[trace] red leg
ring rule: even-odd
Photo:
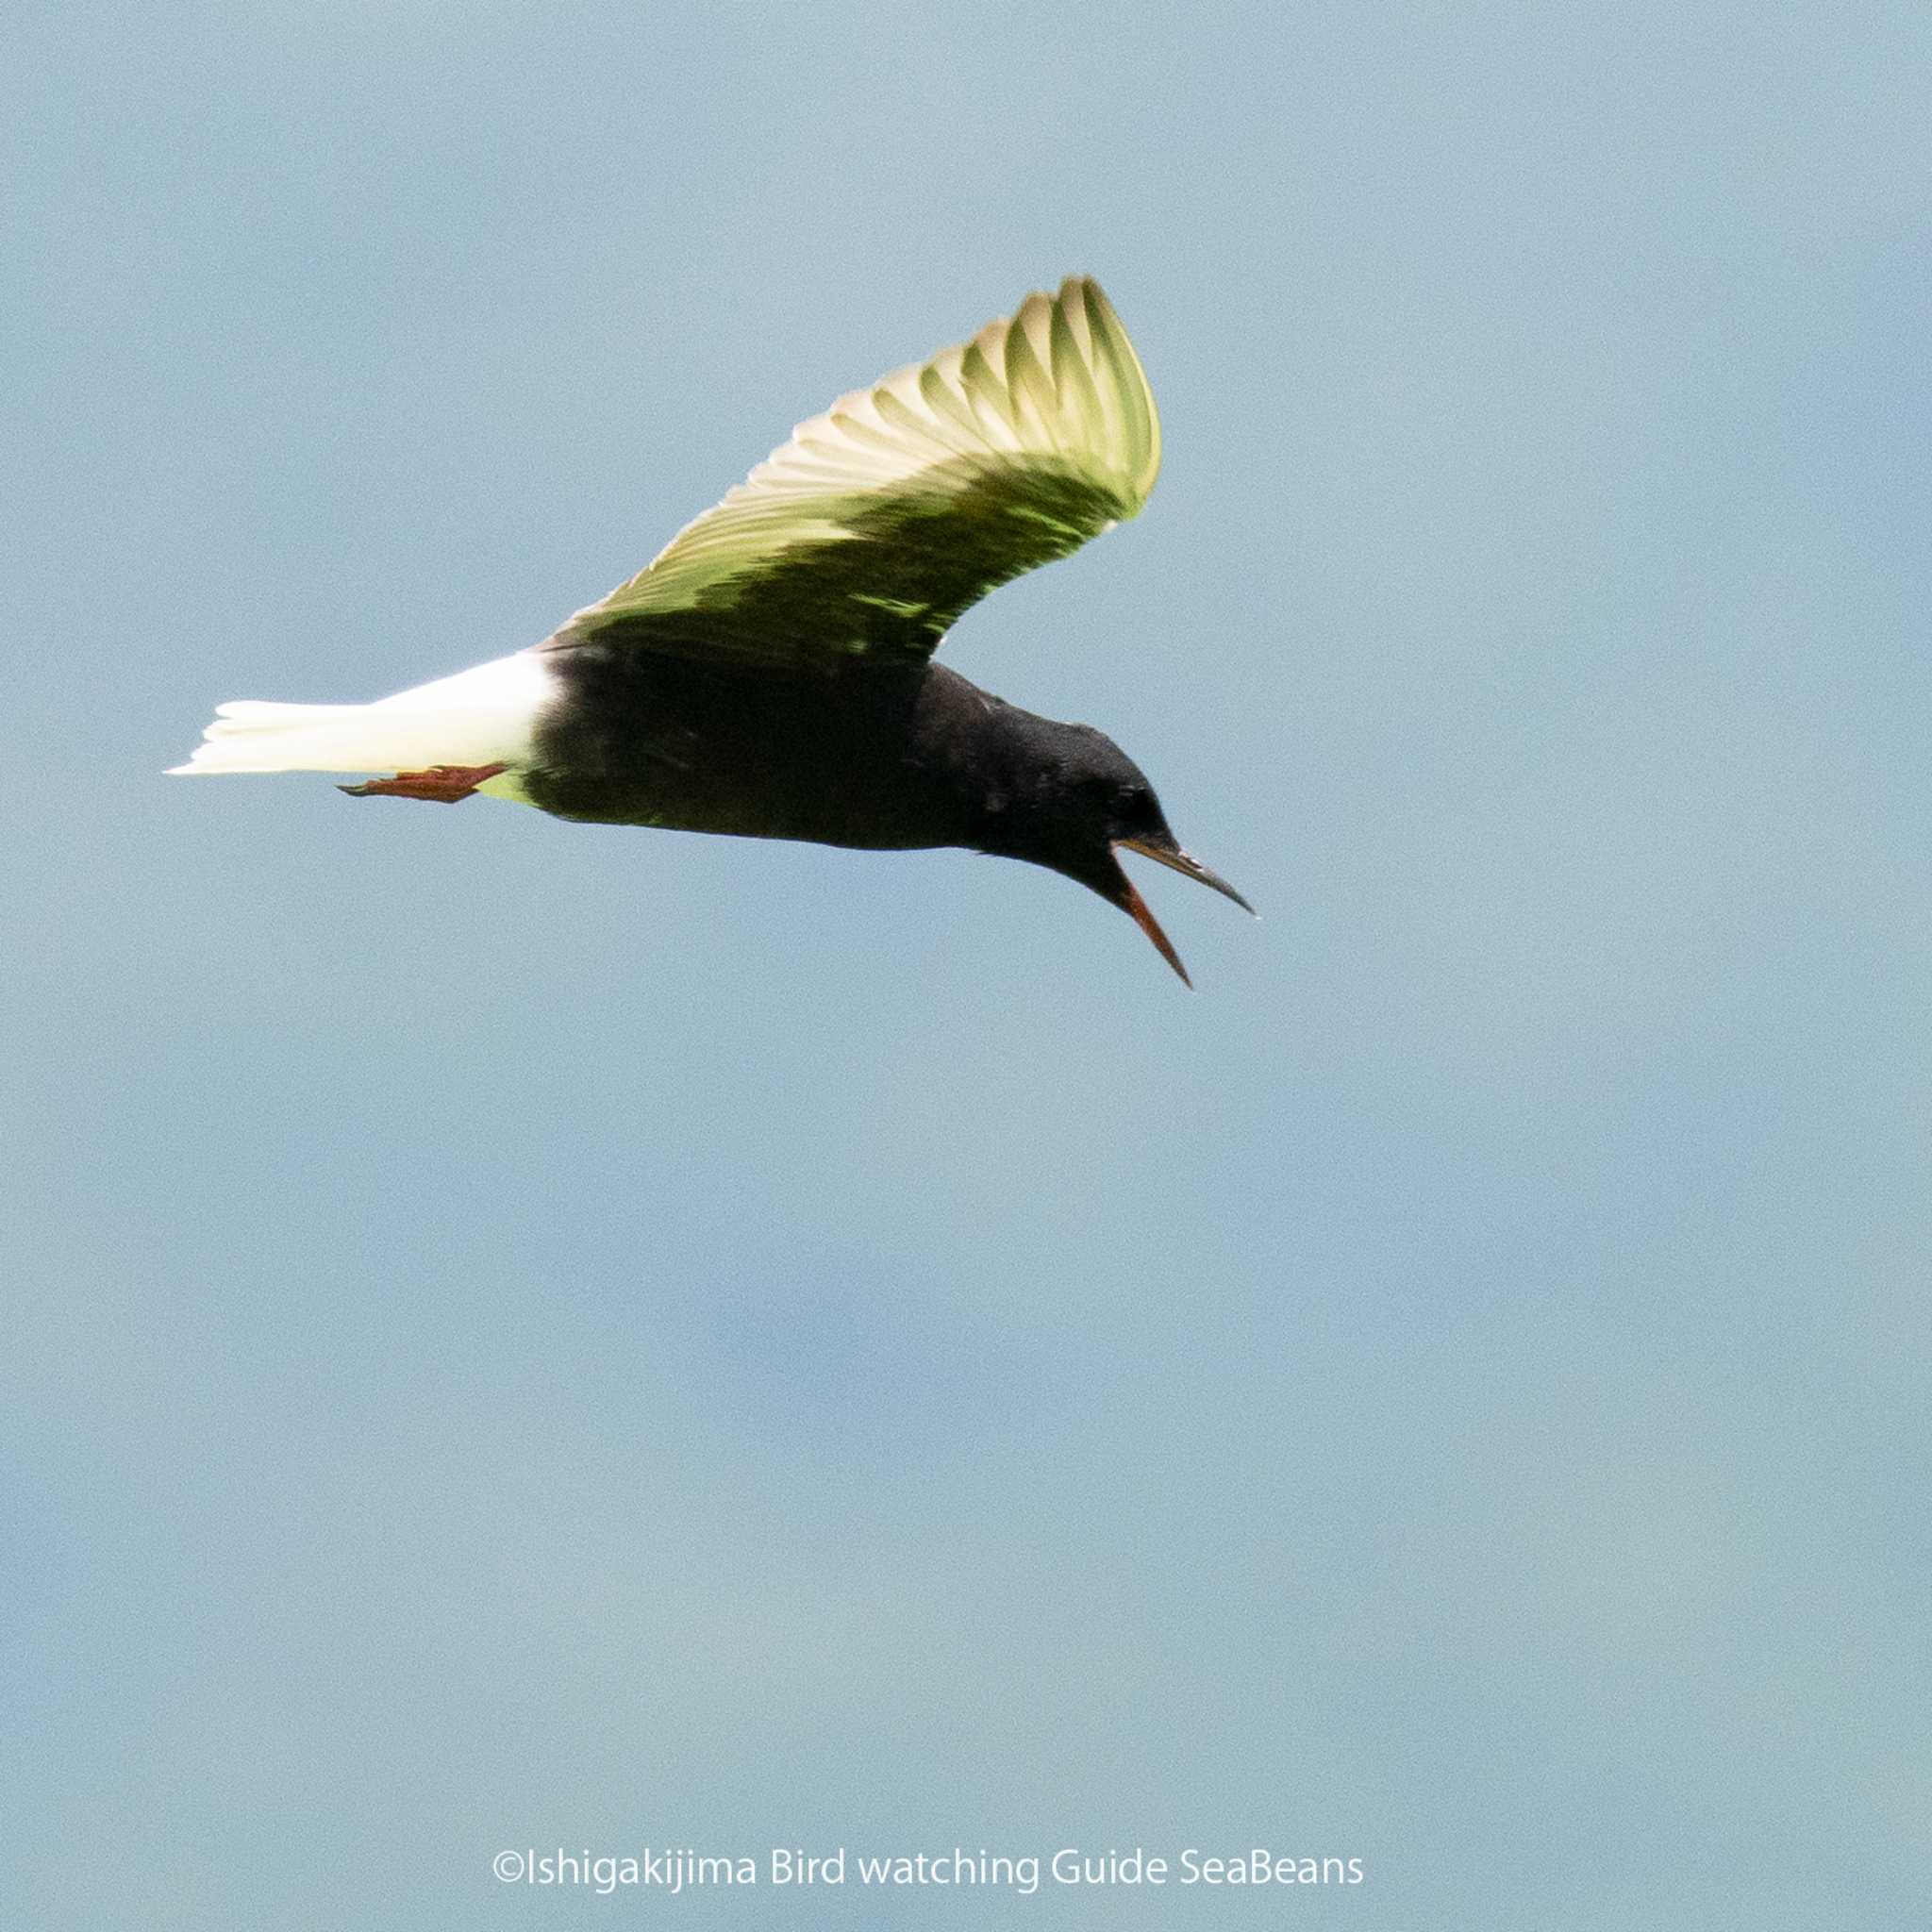
[[[346,794],[358,797],[382,795],[447,803],[458,803],[473,794],[481,784],[509,768],[502,762],[477,767],[436,766],[425,771],[400,773],[391,778],[372,780],[360,785],[338,787]]]

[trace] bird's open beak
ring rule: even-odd
[[[1135,839],[1117,841],[1124,849],[1132,850],[1214,890],[1254,915],[1255,909],[1236,889],[1202,862],[1175,846],[1165,847]]]
[[[1164,846],[1136,839],[1116,841],[1117,848],[1134,851],[1218,891],[1254,915],[1254,908],[1238,891],[1209,868],[1175,845]],[[1191,987],[1191,981],[1170,941],[1131,882],[1126,882],[1124,906],[1183,982]]]

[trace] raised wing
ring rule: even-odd
[[[846,395],[808,423],[715,507],[685,527],[644,571],[573,618],[542,648],[564,649],[588,643],[781,659],[909,658],[930,654],[958,616],[994,587],[1072,550],[1142,508],[1159,469],[1159,429],[1154,401],[1133,345],[1097,282],[1070,276],[1054,298],[1033,292],[1010,319],[991,323],[971,341]]]

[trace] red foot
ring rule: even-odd
[[[346,794],[358,797],[382,795],[457,804],[474,793],[482,783],[508,770],[508,764],[500,762],[478,767],[437,766],[425,771],[400,773],[391,778],[372,780],[360,785],[338,787]]]

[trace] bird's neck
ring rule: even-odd
[[[957,800],[961,831],[957,842],[974,849],[1066,870],[1056,854],[1055,833],[1059,824],[1052,809],[1066,759],[1061,741],[1073,728],[1020,709],[936,663],[922,687],[913,733],[914,758],[928,778]]]

